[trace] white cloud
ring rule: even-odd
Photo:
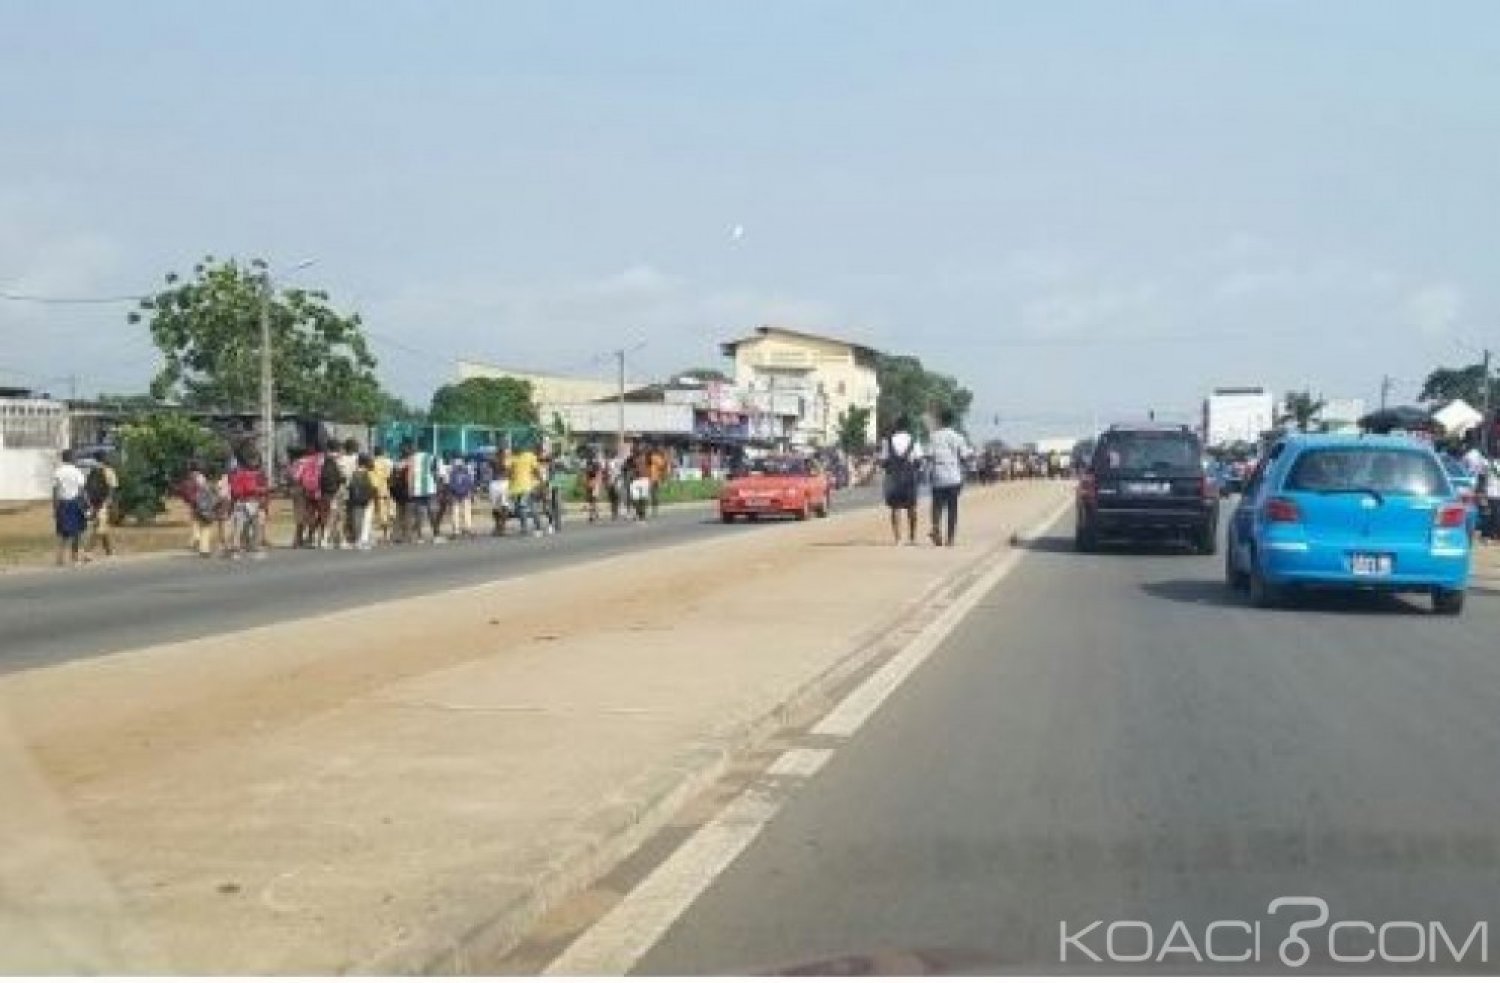
[[[603,357],[614,348],[646,342],[636,359],[636,373],[658,373],[718,359],[718,343],[755,324],[781,323],[833,330],[840,328],[839,309],[825,302],[743,288],[711,287],[642,263],[600,277],[539,283],[518,283],[462,281],[419,285],[363,305],[366,322],[374,332],[431,353],[420,367],[413,365],[409,352],[386,350],[385,357],[402,388],[419,397],[422,389],[451,376],[453,361],[467,356],[513,366],[572,372],[607,372],[612,363]]]
[[[1422,286],[1408,295],[1405,304],[1405,313],[1410,324],[1428,336],[1439,336],[1451,334],[1457,326],[1459,318],[1464,308],[1465,296],[1462,290],[1452,283],[1442,282]]]

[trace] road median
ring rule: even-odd
[[[872,509],[773,528],[726,540],[649,550],[520,579],[8,676],[0,684],[9,737],[49,797],[48,810],[3,819],[16,850],[1,886],[8,897],[22,897],[46,868],[26,852],[46,814],[51,830],[67,829],[77,883],[103,885],[92,902],[14,915],[45,927],[28,969],[253,973],[471,971],[502,953],[552,903],[610,868],[789,714],[829,697],[920,627],[924,608],[1009,549],[1008,537],[1066,501],[1066,485],[1038,482],[976,490],[965,497],[964,542],[955,549],[891,547],[883,517]],[[21,930],[5,915],[0,940]]]

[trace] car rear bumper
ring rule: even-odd
[[[1086,509],[1082,516],[1101,535],[1183,534],[1201,531],[1218,519],[1217,503],[1208,507],[1186,508],[1177,507],[1155,508],[1140,507],[1120,508],[1098,508]]]
[[[1468,550],[1413,547],[1376,547],[1360,550],[1343,547],[1319,547],[1314,544],[1265,543],[1261,567],[1266,579],[1275,583],[1302,586],[1399,592],[1435,589],[1457,590],[1467,587],[1470,570],[1470,554]],[[1392,573],[1386,575],[1357,575],[1352,571],[1352,556],[1357,552],[1389,554],[1393,557]]]

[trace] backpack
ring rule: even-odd
[[[458,499],[464,499],[470,496],[474,487],[474,477],[467,464],[459,463],[454,465],[449,475],[448,484],[451,494]]]
[[[343,477],[336,455],[325,454],[318,475],[319,491],[326,496],[331,496],[336,494],[343,485]]]
[[[321,496],[320,458],[315,457],[301,459],[296,466],[296,478],[303,490],[310,499],[317,499]]]
[[[201,522],[213,521],[217,516],[218,502],[218,494],[212,483],[206,483],[196,490],[193,501],[193,508],[196,516]]]
[[[246,501],[259,498],[262,493],[261,478],[260,471],[242,468],[230,476],[230,487],[232,499],[236,501]]]
[[[97,465],[88,472],[85,484],[85,494],[91,506],[97,509],[105,503],[109,497],[109,486],[103,465]]]
[[[362,469],[355,472],[350,481],[348,495],[351,506],[360,507],[367,506],[373,498],[374,492],[373,482],[368,471]]]

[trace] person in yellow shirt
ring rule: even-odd
[[[392,460],[383,446],[377,450],[370,469],[370,474],[374,490],[374,523],[380,534],[381,541],[385,543],[391,542],[394,517],[393,501],[390,484],[394,466]]]
[[[539,480],[539,458],[533,450],[527,448],[510,452],[507,461],[507,476],[512,507],[520,522],[520,532],[525,535],[528,519],[532,519],[535,536],[542,536],[541,520],[532,497]]]

